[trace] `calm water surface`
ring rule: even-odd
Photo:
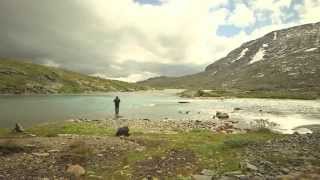
[[[120,110],[120,114],[128,119],[145,118],[160,120],[165,118],[181,120],[188,119],[209,120],[216,111],[222,111],[230,113],[232,119],[249,122],[255,119],[267,119],[280,124],[280,128],[284,130],[289,130],[300,125],[315,124],[320,124],[320,100],[307,101],[303,100],[285,100],[263,99],[225,99],[193,100],[180,98],[175,95],[176,90],[167,90],[163,91],[136,92],[128,93],[111,93],[100,95],[63,95],[41,96],[0,96],[0,127],[12,127],[17,121],[24,126],[29,126],[40,123],[52,121],[60,121],[73,118],[103,119],[113,117],[114,110],[113,99],[117,94],[121,99]],[[185,100],[191,102],[183,105],[177,102]],[[234,111],[235,106],[244,110]],[[187,115],[185,111],[191,111]]]

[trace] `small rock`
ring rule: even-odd
[[[290,170],[287,168],[281,168],[281,172],[285,174],[289,174]]]
[[[192,178],[193,176],[194,180],[212,180],[212,176],[202,175],[193,175]]]
[[[47,151],[50,153],[55,153],[60,152],[60,150],[54,149]]]
[[[191,103],[189,101],[178,101],[178,103],[182,104]]]
[[[159,174],[161,174],[163,172],[160,170],[155,171]]]
[[[97,154],[98,157],[103,157],[103,154]]]
[[[100,179],[104,179],[103,178],[102,176],[92,175],[87,176],[91,179],[98,179],[96,180]]]
[[[79,178],[84,175],[85,175],[85,171],[86,172],[84,168],[81,166],[77,164],[78,165],[68,165],[67,168],[67,172],[73,175],[77,178]]]
[[[47,153],[32,153],[32,155],[40,157],[47,157],[51,154]]]
[[[229,117],[230,116],[226,113],[220,112],[216,112],[216,117],[220,119],[228,119]]]
[[[281,176],[277,176],[276,179],[279,180],[292,180],[297,179],[293,176],[289,175],[285,175]]]
[[[26,134],[30,137],[36,137],[36,135],[34,134]]]
[[[205,169],[201,171],[202,176],[203,175],[212,176],[216,174],[214,171],[206,169]]]
[[[238,170],[240,171],[237,171],[227,172],[223,174],[230,176],[241,175],[242,175],[242,171]]]
[[[145,150],[145,146],[144,148],[143,146],[141,147],[136,148],[136,151],[141,152],[143,152]]]
[[[251,171],[257,171],[258,169],[256,166],[249,163],[246,163],[246,169],[250,170]]]
[[[223,176],[218,179],[220,180],[235,180],[235,178],[227,176]]]

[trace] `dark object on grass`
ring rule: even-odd
[[[116,136],[129,136],[130,135],[129,132],[129,128],[127,127],[122,127],[118,128],[118,129],[116,133]]]
[[[15,132],[20,133],[24,132],[24,130],[22,126],[18,123],[16,123],[15,126],[16,127],[12,130]]]

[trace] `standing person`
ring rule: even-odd
[[[118,96],[115,96],[117,97],[113,100],[115,105],[115,115],[118,116],[119,112],[120,100]]]

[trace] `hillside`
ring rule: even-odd
[[[143,89],[143,88],[137,85],[119,81],[109,80],[102,79],[81,74],[61,69],[34,64],[26,62],[23,62],[5,59],[0,59],[0,94],[46,94],[69,93],[82,93],[97,92],[120,91],[131,91]]]
[[[312,24],[307,24],[286,29],[271,32],[262,37],[252,41],[247,42],[232,51],[225,57],[206,67],[205,71],[196,74],[180,77],[162,77],[154,78],[138,83],[154,87],[169,88],[206,89],[232,90],[279,91],[316,92],[320,90],[320,22]]]

